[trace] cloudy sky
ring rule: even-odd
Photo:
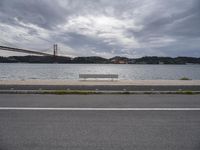
[[[59,54],[73,56],[94,56],[96,55],[105,57],[120,56],[126,56],[132,58],[144,56],[191,56],[200,57],[200,0],[0,0],[0,45],[16,47],[37,50],[52,53],[53,44],[57,43],[59,47]],[[0,51],[0,56],[13,55],[16,53]]]

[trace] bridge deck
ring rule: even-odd
[[[25,49],[15,48],[3,46],[0,46],[0,50],[11,51],[25,53],[34,54],[46,56],[54,56],[51,54],[46,53],[35,51]]]

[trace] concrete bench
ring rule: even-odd
[[[79,79],[85,79],[83,80],[90,79],[112,79],[110,80],[118,79],[118,75],[116,74],[79,74]]]

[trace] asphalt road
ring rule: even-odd
[[[67,150],[117,150],[200,150],[200,110],[180,110],[176,111],[154,110],[136,110],[138,111],[114,110],[61,110],[11,110],[1,109],[6,107],[13,108],[87,108],[200,108],[200,95],[84,95],[61,95],[63,96],[55,95],[0,95],[0,150]]]

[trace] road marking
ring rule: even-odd
[[[0,107],[0,110],[42,110],[55,111],[53,110],[58,111],[200,111],[200,108],[49,108],[33,107]]]

